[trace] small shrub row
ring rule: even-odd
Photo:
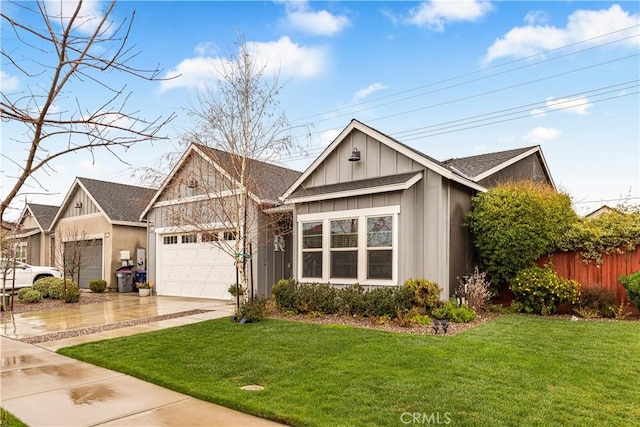
[[[459,304],[455,297],[447,301],[439,307],[433,310],[433,316],[438,319],[448,319],[455,323],[466,323],[474,321],[477,316],[473,309],[469,306],[464,304]]]
[[[74,281],[70,279],[66,279],[66,288],[65,285],[65,281],[63,278],[47,277],[36,280],[31,289],[39,292],[43,298],[47,298],[64,300],[66,302],[76,302],[79,300],[81,292],[78,284]]]
[[[580,294],[580,284],[574,280],[569,280],[559,277],[551,267],[546,266],[542,268],[538,267],[531,267],[521,270],[516,276],[511,285],[511,288],[518,303],[522,304],[522,308],[524,312],[546,315],[552,314],[556,312],[558,305],[565,303],[575,304],[578,302]]]
[[[318,312],[328,314],[358,315],[372,317],[381,317],[385,316],[391,319],[397,316],[398,311],[406,313],[413,307],[415,295],[414,289],[408,286],[398,287],[381,287],[367,291],[360,285],[352,285],[339,289],[327,284],[297,284],[293,279],[280,280],[273,288],[272,292],[277,307],[284,312],[305,314]]]

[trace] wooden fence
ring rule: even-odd
[[[585,264],[579,252],[562,252],[543,257],[538,260],[538,265],[542,266],[548,264],[552,266],[558,275],[564,278],[577,280],[583,287],[600,286],[612,291],[615,295],[618,302],[629,303],[624,287],[618,282],[618,276],[627,275],[640,270],[640,246],[633,252],[616,253],[603,255],[603,264],[592,262]],[[640,315],[640,311],[633,309],[633,314]]]

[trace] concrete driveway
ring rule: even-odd
[[[102,425],[125,426],[273,426],[277,424],[168,390],[120,373],[101,368],[54,353],[58,348],[75,344],[151,331],[231,315],[234,307],[224,301],[156,296],[145,298],[129,295],[116,295],[111,302],[86,305],[75,308],[13,315],[2,313],[0,406],[12,413],[30,426],[93,426]],[[208,310],[197,314],[91,333],[92,328],[108,325],[120,326],[124,322],[169,314],[185,313],[192,310]],[[62,330],[78,330],[86,333],[75,337],[49,341],[33,345],[18,340],[54,334]]]

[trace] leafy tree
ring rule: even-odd
[[[532,265],[541,255],[553,251],[564,234],[577,220],[577,214],[572,210],[570,197],[557,191],[548,185],[525,181],[500,185],[476,196],[472,201],[472,209],[467,216],[467,224],[474,235],[474,242],[479,254],[481,266],[490,276],[493,284],[500,286],[507,283],[521,270]]]

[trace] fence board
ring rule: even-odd
[[[618,303],[629,304],[625,290],[618,280],[618,276],[627,275],[640,270],[640,245],[635,251],[620,253],[605,254],[601,266],[594,262],[584,263],[579,252],[561,252],[545,256],[538,260],[538,265],[543,266],[547,264],[551,265],[558,275],[566,279],[572,279],[578,281],[583,287],[600,286],[612,291],[615,295]],[[639,315],[640,311],[634,309],[634,314]]]

